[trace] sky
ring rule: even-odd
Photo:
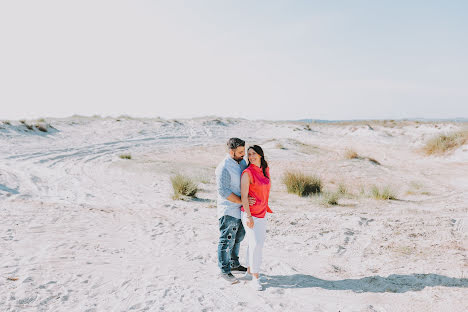
[[[294,0],[242,1],[215,0],[185,1],[128,0],[30,1],[0,0],[0,119],[10,119],[69,116],[75,114],[86,115],[185,118],[204,116],[217,116],[280,120],[305,119],[343,120],[348,119],[451,118],[468,117],[468,0],[434,1],[430,0],[354,1],[298,1]]]

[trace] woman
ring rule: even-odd
[[[248,148],[248,167],[243,171],[241,179],[241,199],[243,205],[241,209],[241,218],[245,230],[248,243],[246,262],[248,269],[246,274],[253,274],[252,285],[255,289],[259,290],[263,289],[259,281],[259,271],[262,260],[262,252],[266,231],[266,212],[272,213],[268,205],[268,199],[271,186],[268,163],[265,160],[263,150],[259,145],[254,145]],[[249,206],[249,196],[255,198],[255,204]]]

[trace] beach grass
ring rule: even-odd
[[[389,186],[384,186],[380,187],[374,184],[371,188],[370,192],[370,196],[375,199],[380,200],[395,200],[397,199],[396,195],[393,191]]]
[[[287,171],[283,176],[282,180],[286,187],[289,194],[290,193],[295,194],[302,197],[308,196],[312,194],[317,194],[321,192],[322,188],[322,182],[320,178],[316,176],[303,174],[303,173],[295,171]]]
[[[340,197],[341,194],[338,192],[323,192],[321,199],[321,203],[325,206],[329,206],[338,205],[338,201]]]
[[[188,176],[178,173],[178,174],[171,176],[171,181],[173,189],[174,195],[173,194],[173,199],[179,199],[182,197],[186,196],[191,197],[195,197],[195,196],[198,191],[198,186],[194,181],[193,179]]]
[[[423,148],[424,153],[427,155],[440,155],[455,149],[467,143],[468,141],[468,129],[460,131],[438,135],[438,136],[434,137],[428,141]]]

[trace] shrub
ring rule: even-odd
[[[189,177],[181,174],[177,174],[171,177],[171,181],[174,193],[173,198],[174,199],[178,199],[182,196],[186,196],[195,197],[196,194],[198,190],[197,184]]]
[[[9,121],[3,121],[3,124],[7,125],[11,125],[11,122]]]
[[[326,206],[337,205],[338,205],[338,201],[340,197],[340,194],[337,192],[324,192],[322,198],[322,204]]]
[[[459,131],[447,134],[442,134],[433,138],[429,140],[423,148],[423,150],[427,155],[438,154],[442,154],[459,147],[467,143],[468,141],[468,130]]]
[[[380,188],[378,186],[374,185],[371,189],[371,195],[374,199],[381,200],[393,200],[397,199],[396,196],[389,186],[387,186]]]
[[[131,159],[132,158],[131,154],[122,154],[118,156],[122,159]]]
[[[284,174],[283,178],[283,182],[286,186],[288,193],[296,194],[300,196],[307,196],[311,194],[316,194],[321,192],[322,187],[322,183],[319,177],[306,175],[300,172],[295,172],[289,171]]]

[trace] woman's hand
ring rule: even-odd
[[[254,221],[252,216],[248,216],[246,221],[246,225],[250,228],[253,228],[254,226]]]
[[[256,202],[256,199],[253,197],[249,196],[248,198],[249,204],[249,206],[253,206]]]

